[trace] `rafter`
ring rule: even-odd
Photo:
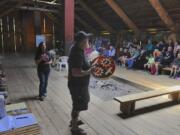
[[[0,5],[1,6],[7,3],[9,1],[7,0],[1,0]]]
[[[96,30],[90,25],[85,21],[77,14],[75,15],[75,19],[85,27],[90,31],[93,31],[91,32],[96,33]]]
[[[8,9],[3,12],[0,13],[0,17],[2,17],[12,12],[25,3],[23,2],[25,1],[22,1],[20,2],[16,5],[15,6]]]
[[[175,24],[172,19],[169,15],[168,13],[160,2],[159,0],[149,0],[149,1],[152,6],[156,11],[160,17],[161,19],[169,29],[170,30],[173,32],[177,32],[175,31],[177,30]]]
[[[44,16],[45,15],[52,21],[58,25],[60,25],[60,21],[53,15],[50,13],[48,13],[44,12]]]
[[[88,12],[88,14],[92,16],[97,22],[98,23],[104,28],[110,32],[112,33],[116,33],[116,31],[109,25],[100,18],[91,8],[89,8],[83,0],[79,0],[78,3],[79,5],[80,3],[80,6]]]
[[[60,11],[48,9],[44,8],[34,7],[20,6],[22,7],[19,7],[19,9],[26,10],[38,11],[47,12],[58,13]]]
[[[131,28],[135,33],[139,33],[139,29],[138,28],[135,24],[126,14],[120,6],[118,5],[117,4],[114,0],[105,0],[106,2],[116,13],[124,22],[124,23],[128,25],[130,29]]]

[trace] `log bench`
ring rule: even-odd
[[[116,97],[113,99],[119,102],[120,102],[120,111],[125,115],[129,115],[133,113],[135,109],[135,105],[136,101],[138,101],[151,98],[160,96],[165,95],[169,95],[169,97],[174,101],[178,101],[176,102],[180,101],[180,86],[175,86],[171,87],[167,88],[169,89],[161,90],[156,90],[145,92],[134,94],[118,97]]]

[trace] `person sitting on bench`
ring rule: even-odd
[[[162,68],[170,66],[174,59],[173,48],[169,46],[167,51],[163,54],[163,52],[160,60],[160,62],[156,63],[156,73],[157,75],[160,67]]]
[[[171,77],[176,78],[178,74],[180,71],[180,53],[178,53],[177,57],[173,62],[171,69],[171,72],[169,77]]]

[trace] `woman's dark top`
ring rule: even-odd
[[[144,53],[139,56],[138,57],[136,61],[134,63],[134,68],[139,69],[144,69],[144,64],[147,63],[148,60],[146,58],[146,53]]]
[[[173,64],[179,67],[180,67],[180,59],[176,58],[173,62]]]
[[[51,59],[50,54],[47,52],[43,52],[45,53],[36,53],[35,60],[38,60],[42,58],[44,60],[42,61],[38,64],[38,69],[37,67],[38,71],[50,70],[50,64],[45,64],[45,63],[50,61]]]
[[[76,77],[72,76],[72,69],[75,68],[81,69],[83,70],[87,70],[91,67],[90,66],[88,63],[85,58],[84,51],[76,45],[72,47],[69,57],[68,62],[69,67],[68,80],[68,85],[71,86],[88,86],[89,84],[90,75],[88,75],[80,77]]]
[[[166,51],[161,58],[160,63],[165,66],[168,65],[169,65],[173,62],[174,58],[174,55],[172,51]]]

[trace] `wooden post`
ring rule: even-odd
[[[0,29],[1,35],[1,40],[2,50],[2,54],[4,54],[4,41],[3,28],[2,17],[0,20],[0,27],[1,31]]]
[[[133,22],[126,14],[120,6],[118,5],[117,4],[114,0],[105,0],[106,2],[116,13],[124,22],[124,23],[128,25],[130,29],[131,29],[137,34],[139,34],[139,29],[138,28]]]
[[[65,37],[65,54],[68,55],[70,46],[71,46],[74,41],[74,14],[75,10],[74,12],[75,1],[73,0],[65,0],[65,35],[64,33]]]
[[[134,102],[129,102],[121,103],[120,106],[120,112],[121,110],[124,115],[129,115],[134,112],[135,106],[135,102],[133,101]]]
[[[180,101],[180,93],[178,92],[176,93],[171,94],[170,93],[169,98],[171,98],[173,101],[178,102]]]
[[[13,16],[13,26],[14,38],[14,50],[16,53],[17,49],[16,38],[16,27],[15,18]]]
[[[35,27],[35,33],[39,35],[41,34],[41,13],[38,11],[34,11],[34,15]]]
[[[156,11],[160,17],[161,19],[165,24],[172,32],[176,32],[176,28],[175,24],[172,19],[169,15],[168,13],[162,5],[159,0],[149,0],[149,1],[152,6]]]

